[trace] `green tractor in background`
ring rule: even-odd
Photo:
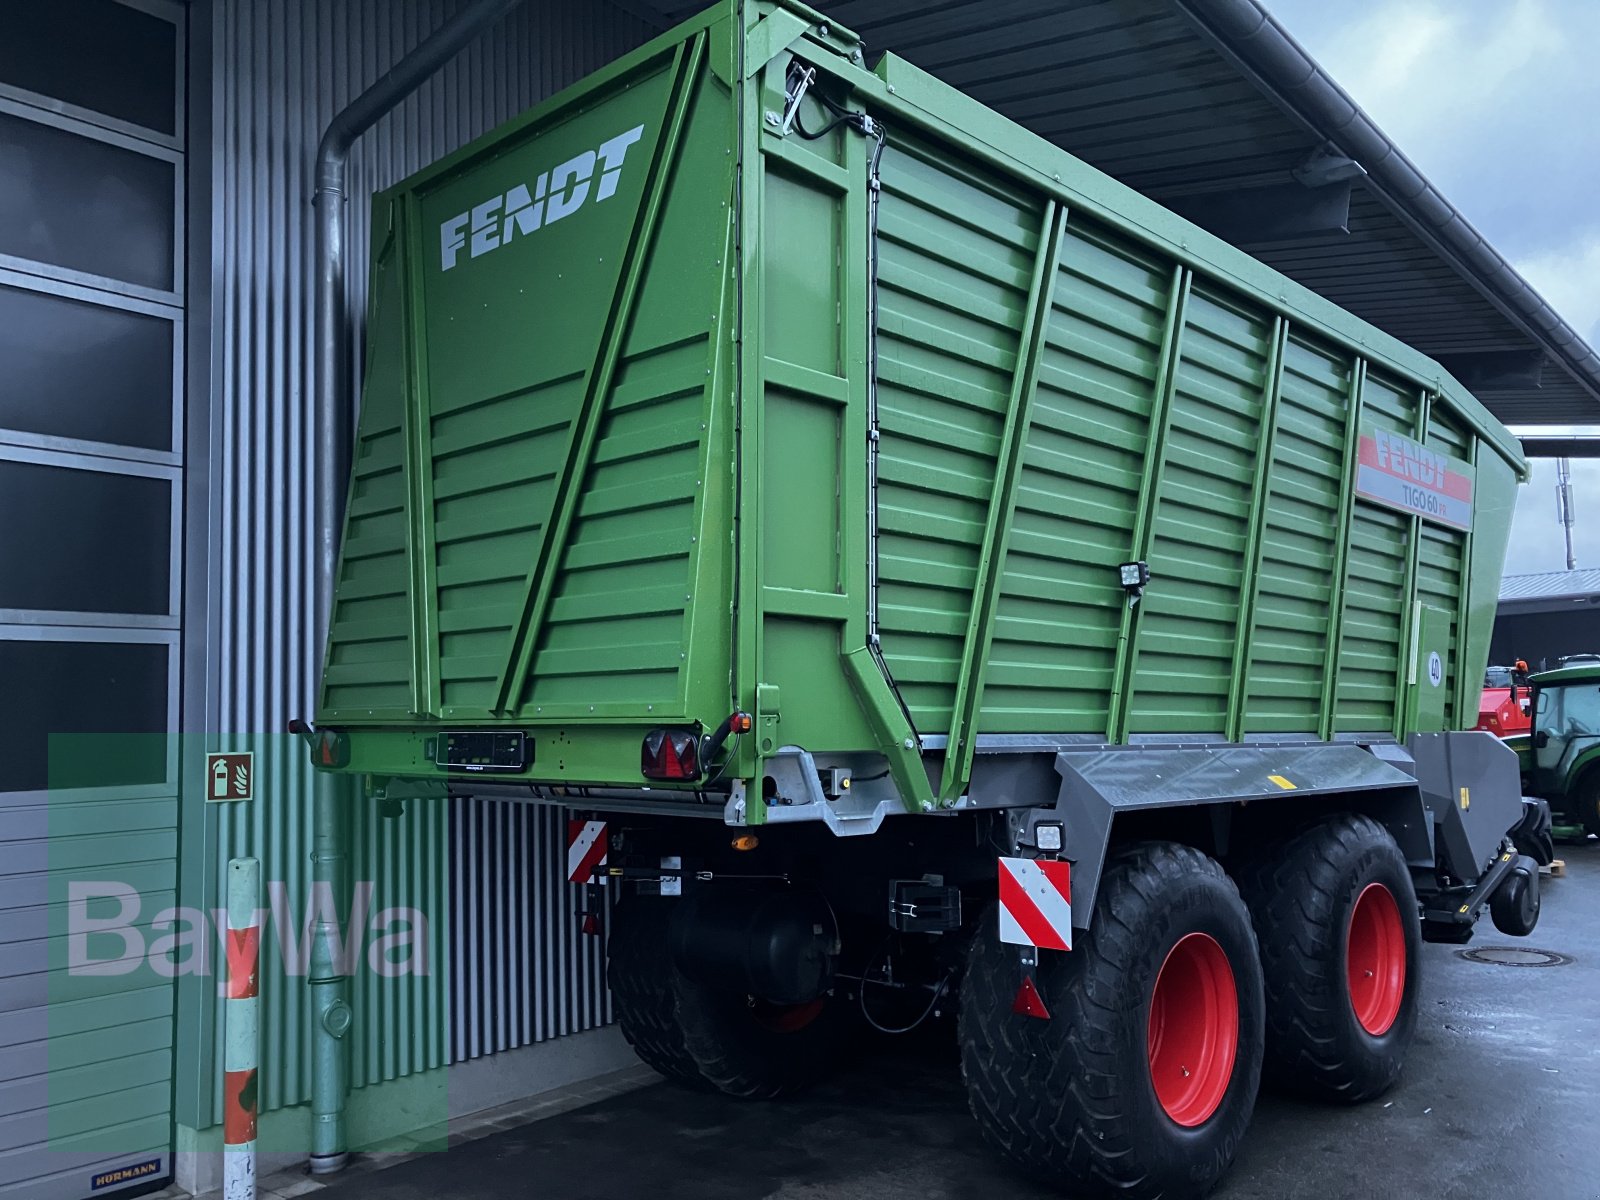
[[[1556,835],[1582,837],[1586,833],[1600,837],[1600,655],[1582,655],[1563,660],[1557,668],[1530,676],[1532,731],[1504,739],[1519,755],[1525,794],[1546,799],[1557,821]]]

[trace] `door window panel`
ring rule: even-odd
[[[0,463],[0,594],[0,608],[52,611],[170,615],[171,515],[174,488],[167,479],[11,461]]]
[[[174,23],[109,0],[13,0],[0,6],[0,82],[167,134],[175,133],[177,29]]]
[[[173,343],[176,325],[169,320],[54,295],[0,285],[0,405],[0,429],[172,451]]]
[[[167,778],[168,677],[169,646],[163,643],[127,643],[0,640],[0,792],[69,787],[120,786],[163,783]],[[50,739],[57,738],[53,764]]]
[[[0,111],[0,253],[165,291],[173,290],[175,167],[171,162]]]

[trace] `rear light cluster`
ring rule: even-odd
[[[641,754],[641,772],[646,778],[666,780],[697,780],[702,773],[699,758],[700,735],[696,729],[674,728],[657,728],[645,736]]]
[[[303,739],[309,748],[314,766],[335,769],[348,766],[350,759],[350,745],[347,735],[330,729],[317,729],[301,718],[292,718],[289,723],[289,732]]]
[[[316,765],[327,768],[341,768],[349,765],[350,757],[350,748],[348,738],[344,734],[330,730],[323,729],[317,731],[314,753]]]
[[[646,778],[662,780],[692,781],[700,779],[706,767],[715,762],[729,736],[749,732],[753,726],[753,718],[747,712],[735,711],[713,732],[702,740],[698,728],[666,727],[654,729],[645,737],[641,749],[641,772]]]

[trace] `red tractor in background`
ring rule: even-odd
[[[1531,717],[1529,709],[1528,664],[1519,659],[1513,666],[1488,666],[1485,672],[1484,687],[1481,695],[1479,717],[1475,729],[1489,732],[1501,738],[1529,732],[1531,725]]]

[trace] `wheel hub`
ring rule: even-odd
[[[1152,991],[1147,1038],[1150,1073],[1156,1096],[1167,1116],[1180,1126],[1192,1128],[1205,1123],[1220,1107],[1232,1078],[1239,1043],[1239,1001],[1233,971],[1220,944],[1208,934],[1196,932],[1181,938],[1165,958]]]
[[[1397,904],[1391,891],[1381,883],[1370,883],[1360,893],[1352,910],[1347,932],[1346,955],[1348,993],[1356,1021],[1371,1036],[1380,1037],[1387,1033],[1398,1017],[1404,996],[1407,972],[1407,954],[1404,931]]]
[[[772,1032],[784,1034],[797,1032],[809,1025],[821,1014],[826,1000],[822,997],[806,1002],[795,1004],[780,1004],[749,996],[746,1001],[752,1015],[758,1024]]]

